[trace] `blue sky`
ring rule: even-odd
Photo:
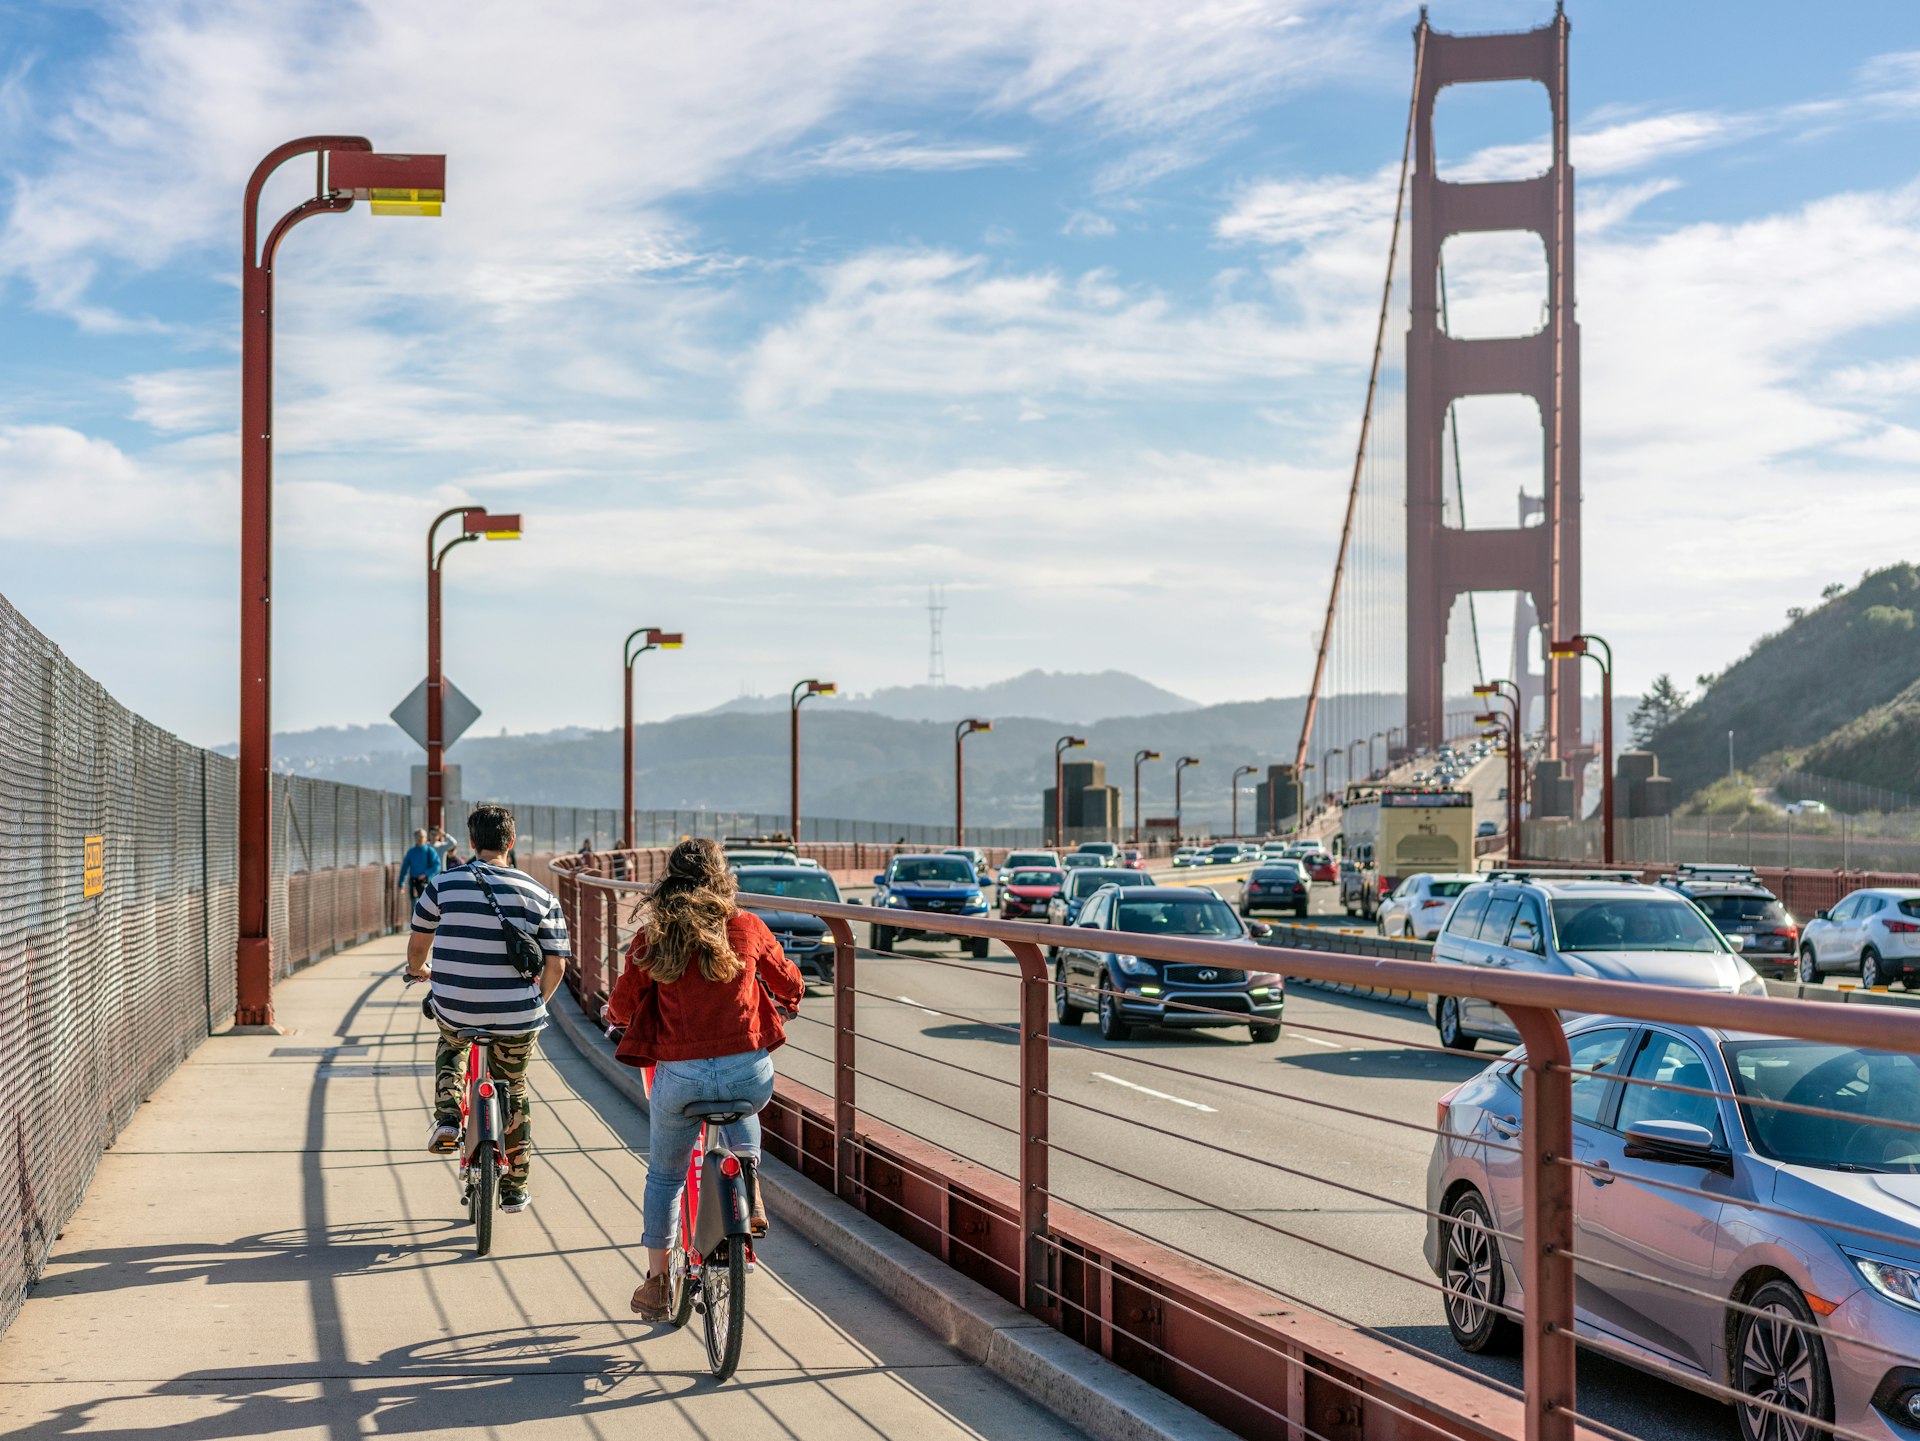
[[[279,272],[276,719],[282,729],[380,719],[423,670],[421,540],[434,512],[469,500],[527,513],[524,542],[463,550],[449,565],[448,671],[483,708],[482,731],[616,722],[619,638],[643,622],[685,628],[688,648],[648,663],[642,711],[657,717],[827,674],[854,691],[925,679],[927,584],[946,584],[948,677],[975,684],[1029,668],[1126,669],[1206,702],[1304,691],[1359,414],[1405,109],[1415,6],[1271,0],[728,5],[227,3],[1,4],[0,591],[129,705],[198,742],[233,737],[237,630],[237,256],[240,188],[260,153],[297,133],[366,133],[379,148],[447,151],[450,200],[437,222],[326,216],[289,240]],[[1615,643],[1623,688],[1719,669],[1826,584],[1917,553],[1910,478],[1920,452],[1920,12],[1905,4],[1690,6],[1597,0],[1571,7],[1585,430],[1586,619]],[[1547,123],[1540,95],[1477,86],[1440,110],[1441,164],[1474,175],[1533,165]],[[1448,257],[1462,315],[1513,330],[1535,310],[1524,248]],[[1507,508],[1526,453],[1512,432],[1462,413],[1470,512]],[[1551,4],[1437,4],[1437,27],[1468,32],[1543,22]],[[295,164],[268,193],[278,214],[312,179]]]

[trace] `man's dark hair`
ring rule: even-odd
[[[475,808],[468,818],[468,832],[471,843],[476,851],[493,852],[504,852],[512,849],[516,838],[515,820],[511,812],[504,806],[486,803]]]

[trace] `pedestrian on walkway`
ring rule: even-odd
[[[442,855],[439,849],[428,843],[427,831],[417,828],[413,834],[413,844],[404,855],[400,865],[397,887],[406,887],[409,892],[409,905],[417,904],[428,883],[442,868]]]
[[[484,1029],[492,1035],[490,1073],[509,1088],[510,1114],[503,1137],[508,1168],[499,1190],[500,1210],[517,1213],[529,1204],[531,1133],[526,1073],[536,1034],[547,1024],[547,1005],[563,979],[571,946],[559,901],[531,877],[504,864],[515,843],[515,819],[504,806],[476,806],[468,820],[469,839],[475,854],[471,864],[444,869],[431,880],[415,905],[407,959],[409,976],[432,981],[431,1003],[439,1029],[430,1152],[447,1153],[458,1143],[465,1046],[457,1034],[462,1029]],[[533,933],[546,960],[539,976],[524,976],[511,959],[503,927],[509,919]]]
[[[608,1019],[625,1030],[616,1055],[625,1064],[653,1068],[649,1097],[650,1142],[643,1200],[643,1244],[648,1250],[649,1276],[632,1296],[631,1309],[649,1322],[669,1319],[668,1265],[686,1164],[701,1122],[684,1113],[694,1102],[749,1101],[753,1110],[722,1130],[727,1144],[741,1163],[752,1235],[764,1235],[768,1227],[757,1174],[761,1155],[758,1113],[772,1096],[775,1071],[769,1053],[785,1042],[783,1014],[793,1014],[804,994],[804,981],[763,920],[736,905],[737,886],[720,846],[710,838],[684,839],[670,853],[666,875],[652,892],[607,1008]]]

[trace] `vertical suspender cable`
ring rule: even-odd
[[[1386,274],[1359,437],[1344,520],[1314,672],[1295,755],[1295,774],[1299,777],[1308,758],[1347,555],[1366,456],[1390,308],[1420,90],[1426,33],[1424,23],[1418,33],[1413,89],[1403,147]]]
[[[1462,530],[1466,527],[1463,475],[1461,465],[1457,418],[1457,410],[1450,404],[1447,419],[1454,466],[1457,523]],[[1470,589],[1466,593],[1474,651],[1476,684],[1485,684],[1486,680],[1477,621],[1475,592]],[[1444,262],[1443,256],[1437,269],[1441,330],[1450,334]]]

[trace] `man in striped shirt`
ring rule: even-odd
[[[458,1144],[465,1046],[457,1034],[461,1029],[484,1029],[492,1035],[489,1070],[511,1093],[504,1140],[508,1171],[500,1183],[500,1210],[514,1213],[527,1207],[531,1141],[526,1073],[536,1034],[547,1022],[546,1006],[562,981],[571,946],[558,899],[527,875],[507,865],[516,838],[514,817],[504,806],[482,805],[472,811],[467,825],[475,860],[434,875],[414,906],[407,960],[410,977],[431,980],[432,1006],[439,1022],[433,1121],[428,1150],[449,1153]],[[502,922],[480,881],[483,877],[502,913],[532,929],[545,956],[544,971],[534,980],[522,976],[510,959]]]

